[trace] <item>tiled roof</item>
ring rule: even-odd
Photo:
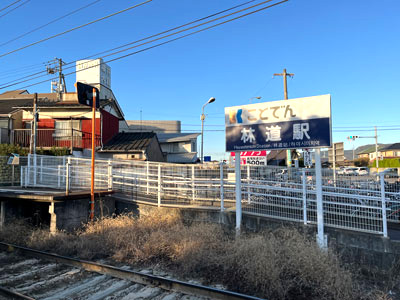
[[[9,100],[5,100],[0,98],[0,114],[1,114],[5,115],[17,110],[18,109],[14,107],[20,105],[25,105],[31,102],[33,100],[23,99]]]
[[[167,162],[174,163],[195,163],[197,159],[197,153],[195,152],[189,152],[187,153],[175,153],[167,154]]]
[[[158,137],[160,143],[171,142],[176,142],[189,141],[193,139],[195,139],[201,134],[199,133],[157,133],[157,137]]]
[[[358,155],[361,154],[367,154],[372,153],[376,151],[375,145],[370,145],[370,146],[362,151],[361,151],[357,153]],[[388,146],[390,145],[384,144],[378,144],[378,150],[380,151],[387,147]]]
[[[153,138],[156,137],[156,134],[152,132],[146,132],[128,133],[124,132],[116,135],[105,145],[101,151],[110,152],[116,152],[118,151],[125,152],[145,150],[148,146]]]
[[[0,98],[13,97],[20,96],[18,95],[24,94],[28,94],[27,90],[13,90],[11,91],[7,91],[1,94],[0,93]]]
[[[396,143],[389,145],[379,150],[382,150],[380,151],[395,150],[400,150],[400,143]]]

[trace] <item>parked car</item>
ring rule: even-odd
[[[359,175],[368,175],[369,173],[369,169],[366,167],[358,167],[356,173]]]
[[[352,176],[353,175],[358,175],[357,170],[359,169],[355,167],[347,167],[349,168],[345,168],[344,171],[344,175]]]
[[[340,167],[338,171],[337,169],[337,174],[340,175],[344,175],[345,173],[344,172],[345,168],[344,167]]]

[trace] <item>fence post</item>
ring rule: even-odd
[[[25,168],[24,166],[20,166],[20,186],[23,187],[24,185],[23,178],[24,180],[24,168]]]
[[[68,162],[66,164],[66,195],[68,195],[70,188],[70,177],[71,173],[70,166],[70,157],[68,157]]]
[[[223,212],[224,210],[224,183],[223,168],[224,164],[222,161],[220,164],[220,201],[221,199],[220,206],[220,211]]]
[[[61,185],[61,167],[62,166],[58,165],[58,176],[57,185],[59,189]]]
[[[241,189],[241,178],[240,157],[240,152],[235,152],[235,183],[236,203],[236,236],[240,235],[242,216],[242,209],[241,202],[242,198]]]
[[[161,164],[159,164],[158,167],[158,207],[162,206],[161,205]]]
[[[29,175],[28,169],[26,166],[25,169],[25,189],[28,185],[28,183]]]
[[[73,129],[74,131],[72,123],[72,118],[71,120],[71,128],[70,135],[71,133],[70,140],[70,151],[71,153],[69,154],[73,155]]]
[[[250,202],[251,198],[250,191],[250,165],[247,165],[247,183],[248,187],[247,188],[247,192],[248,204],[250,204],[251,200]]]
[[[327,249],[327,239],[324,233],[324,215],[323,204],[322,181],[322,174],[320,154],[320,150],[318,147],[315,151],[315,167],[316,185],[316,189],[317,211],[317,242],[321,249]]]
[[[113,179],[112,168],[112,164],[111,160],[108,160],[108,189],[110,192],[113,188]]]
[[[33,171],[34,169],[33,176],[33,182],[35,187],[36,187],[37,181],[37,156],[35,152],[33,155],[33,166],[34,164]]]
[[[63,158],[62,166],[65,166],[66,164],[66,158],[64,155]],[[64,177],[65,176],[61,177],[64,178]],[[64,180],[63,181],[64,183]]]
[[[385,189],[384,174],[380,174],[381,195],[381,199],[382,215],[383,234],[383,235],[386,239],[388,237],[387,224],[386,204]]]
[[[31,155],[29,152],[28,157],[27,172],[26,172],[28,176],[27,177],[26,184],[29,185],[30,178],[29,178],[31,166]]]
[[[307,196],[306,173],[305,169],[303,167],[302,172],[302,182],[303,200],[303,221],[306,226],[307,223]]]
[[[147,161],[146,164],[146,183],[147,181],[146,188],[146,193],[148,196],[149,192],[149,161]]]
[[[14,182],[15,172],[15,165],[12,165],[12,186],[14,186]]]
[[[40,157],[40,181],[42,184],[43,180],[43,157]]]
[[[192,176],[191,180],[192,190],[192,200],[195,201],[195,167],[193,164],[192,169]]]

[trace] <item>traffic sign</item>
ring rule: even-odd
[[[96,108],[99,108],[99,91],[98,89],[94,87],[80,82],[76,82],[78,101],[80,104],[92,107],[93,105],[93,89],[95,89],[96,104]]]

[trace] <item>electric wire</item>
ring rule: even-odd
[[[5,16],[12,12],[13,11],[26,4],[31,0],[26,0],[26,1],[15,7],[11,9],[5,13],[1,15],[0,14],[0,18]]]
[[[91,6],[101,1],[102,0],[96,0],[85,5],[66,14],[55,19],[47,23],[33,29],[16,37],[5,42],[0,44],[0,47],[8,44],[21,38],[26,36],[43,28],[71,15],[75,13]]]
[[[151,2],[153,0],[147,0],[145,1],[140,3],[132,6],[120,11],[111,14],[95,20],[73,28],[67,30],[62,32],[43,39],[16,49],[2,54],[1,53],[0,58],[19,51],[38,44],[43,42],[60,36],[73,31],[104,20],[114,16],[125,12]]]
[[[136,44],[141,42],[176,30],[213,17],[221,14],[256,1],[257,0],[251,0],[227,9],[218,12],[196,20],[184,24],[161,32],[156,34],[151,35],[147,37],[137,40],[103,51],[90,55],[80,59],[79,60],[84,60],[101,55],[102,54],[129,46],[133,44]],[[0,84],[0,88],[4,88],[2,86],[12,83],[14,85],[25,82],[30,80],[27,80],[16,82],[15,81],[21,80],[27,78],[31,80],[39,78],[48,75],[46,74],[39,76],[34,76],[47,72],[42,70],[41,72],[37,72],[11,81]],[[64,65],[64,71],[73,67],[67,67],[67,66],[77,62],[78,60],[74,60],[74,61],[69,62]],[[134,48],[135,47],[131,47],[124,50],[112,53],[102,57],[103,58]],[[155,41],[159,39],[155,39],[148,42],[148,44]],[[197,27],[205,24],[207,23],[201,23]],[[135,46],[137,47],[147,43],[142,44]],[[165,38],[171,35],[161,37]],[[265,2],[269,2],[273,0],[269,0]],[[173,34],[179,33],[178,31]],[[12,86],[11,84],[6,87]],[[185,30],[192,29],[189,28]],[[247,8],[250,9],[251,7]]]
[[[165,45],[170,43],[187,37],[216,27],[236,20],[247,16],[281,4],[290,1],[288,0],[282,0],[282,1],[269,5],[247,13],[241,15],[219,23],[206,27],[172,39],[166,41],[140,50],[136,51],[105,61],[93,66],[90,66],[84,69],[79,70],[64,74],[64,76],[68,76],[92,68],[97,67],[100,65],[115,61],[141,53],[160,46]],[[47,79],[43,81],[39,82],[23,87],[24,88],[36,85],[48,81]],[[264,3],[272,1],[272,0],[262,2]],[[55,77],[51,80],[59,78]],[[0,87],[1,89],[5,87]]]
[[[23,0],[18,0],[16,1],[15,1],[4,7],[0,9],[0,12],[7,9],[8,8],[21,1]]]
[[[21,66],[16,68],[5,70],[4,70],[1,72],[0,73],[1,74],[5,72],[11,72],[23,69],[25,69],[48,63],[50,61],[45,62],[37,63],[25,66]]]
[[[44,66],[46,66],[46,63],[44,63],[36,66],[22,68],[18,70],[10,71],[5,71],[0,73],[0,78],[5,78],[5,80],[8,76],[9,78],[13,77],[26,75],[24,76],[30,76],[24,74],[31,74],[36,71],[43,70]],[[13,79],[16,80],[18,79]]]
[[[284,3],[290,0],[282,0],[282,1],[269,5],[247,13],[238,16],[224,21],[189,33],[166,41],[161,43],[156,44],[152,46],[135,51],[103,62],[96,65],[92,66],[79,70],[64,74],[64,76],[68,76],[94,67],[98,67],[99,65],[111,62],[125,58],[148,50],[170,43],[187,37],[210,29],[244,17],[261,11],[275,6]],[[106,57],[144,45],[158,40],[178,34],[217,20],[252,8],[272,1],[273,0],[267,0],[255,5],[221,17],[196,25],[162,37],[131,47],[127,49],[121,50],[104,56],[100,58]],[[29,81],[45,75],[37,77],[4,86],[0,86],[0,90],[11,86]],[[28,87],[36,85],[47,81],[49,79],[31,84],[24,87]],[[68,69],[74,66],[64,68]],[[140,41],[144,39],[138,40]]]

